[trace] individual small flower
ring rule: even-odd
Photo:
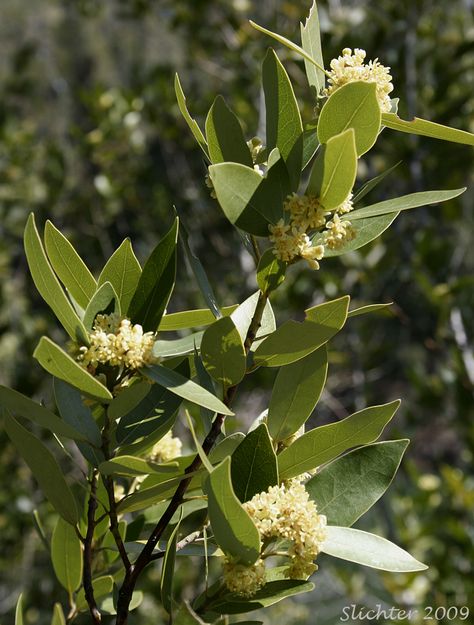
[[[355,236],[356,233],[350,222],[346,220],[341,220],[337,213],[334,215],[331,221],[327,222],[326,227],[327,228],[323,236],[324,245],[331,249],[338,249],[345,243],[352,240]]]
[[[281,539],[292,542],[288,552],[290,563],[286,571],[286,576],[292,579],[307,579],[318,567],[313,563],[320,551],[322,545],[326,538],[326,516],[318,514],[315,503],[309,499],[309,495],[302,483],[297,480],[291,480],[281,485],[271,487],[265,492],[259,493],[243,505],[255,524],[260,534],[262,541],[266,539]]]
[[[260,559],[252,565],[248,566],[234,563],[230,560],[226,560],[224,564],[224,582],[228,590],[246,598],[253,596],[257,591],[265,585],[266,581],[265,568],[264,560]]]
[[[171,429],[167,434],[154,445],[149,456],[150,460],[157,463],[165,463],[181,455],[182,446],[182,442],[179,437],[173,437]]]
[[[132,324],[128,318],[121,318],[118,314],[113,313],[109,315],[97,315],[94,323],[93,330],[89,335],[89,346],[80,346],[77,360],[85,367],[94,369],[101,364],[113,366],[121,366],[131,369],[137,369],[147,364],[151,364],[157,360],[153,355],[154,335],[153,331],[144,333],[141,324]]]
[[[351,48],[345,48],[342,52],[342,56],[332,60],[330,64],[330,76],[328,80],[329,85],[324,94],[329,96],[340,87],[350,82],[359,81],[371,82],[376,83],[376,95],[382,112],[390,112],[391,108],[391,101],[389,95],[393,90],[392,77],[390,74],[390,68],[384,66],[376,59],[365,64],[366,51],[356,47],[353,54]]]

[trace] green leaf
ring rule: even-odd
[[[308,165],[312,159],[319,147],[320,146],[317,134],[317,130],[316,127],[309,127],[304,131],[303,136],[303,148],[302,169],[304,170]]]
[[[365,218],[379,216],[423,206],[439,203],[455,198],[462,194],[466,189],[465,187],[460,189],[448,190],[419,192],[384,201],[352,211],[350,214],[350,222]]]
[[[332,210],[338,207],[346,200],[352,189],[355,181],[357,169],[357,156],[355,144],[355,134],[353,128],[349,129],[340,134],[332,136],[320,150],[313,166],[306,194],[316,195],[326,210]]]
[[[134,253],[130,239],[126,238],[109,259],[103,269],[98,280],[99,285],[110,282],[118,296],[120,303],[120,307],[123,315],[127,315],[129,306],[131,302],[140,278],[142,271],[139,263]]]
[[[132,322],[141,324],[144,331],[156,331],[158,327],[171,295],[174,285],[176,273],[176,250],[179,221],[176,217],[173,225],[151,253],[144,267],[134,294],[130,303],[128,314]]]
[[[307,482],[305,486],[310,496],[317,504],[318,513],[326,515],[329,525],[351,526],[380,498],[390,485],[397,471],[409,441],[403,440],[382,442],[362,447],[351,452],[332,462]]]
[[[302,47],[304,51],[320,65],[320,69],[306,59],[305,60],[305,69],[309,85],[315,89],[317,95],[319,95],[325,86],[324,60],[323,59],[320,34],[320,28],[316,0],[313,0],[309,15],[305,22],[300,24]]]
[[[322,108],[318,122],[318,135],[320,143],[327,143],[330,138],[350,128],[354,128],[356,150],[359,157],[367,152],[374,144],[380,131],[381,119],[381,111],[376,95],[376,84],[358,81],[342,86],[332,93]]]
[[[12,417],[7,414],[5,418],[5,431],[32,472],[44,494],[61,517],[73,526],[80,520],[75,499],[64,478],[63,473],[51,452],[45,447],[41,441],[22,426]]]
[[[50,625],[66,625],[66,621],[63,610],[61,604],[57,603],[54,604],[52,620]]]
[[[416,117],[410,121],[402,120],[394,113],[382,113],[382,123],[385,127],[402,132],[439,139],[456,143],[474,146],[474,134],[466,131],[452,128]]]
[[[176,371],[160,365],[154,365],[142,370],[142,373],[158,384],[166,388],[171,392],[191,402],[222,414],[229,415],[233,415],[233,412],[215,396],[205,389],[192,381],[186,378]]]
[[[173,331],[211,325],[216,319],[210,309],[196,309],[194,310],[185,311],[163,315],[159,328],[159,332],[166,331]],[[229,316],[238,306],[237,304],[231,306],[223,307],[221,310],[223,316]]]
[[[20,594],[17,601],[15,612],[15,625],[25,625],[25,623],[23,615],[23,598],[22,594]]]
[[[45,230],[44,235],[46,252],[52,267],[54,271],[69,292],[81,308],[85,309],[96,290],[97,284],[93,276],[72,245],[56,227],[48,220],[45,224]]]
[[[209,160],[208,149],[207,143],[205,138],[196,121],[191,116],[187,108],[185,96],[181,86],[178,74],[176,72],[174,83],[175,92],[180,112],[188,125],[192,133],[208,160]]]
[[[403,162],[399,160],[397,163],[381,173],[377,176],[366,182],[357,192],[352,199],[353,205],[355,205],[377,186],[391,173]]]
[[[237,614],[244,613],[259,609],[268,607],[288,597],[311,591],[315,588],[313,583],[301,580],[279,580],[268,583],[249,599],[247,599],[233,593],[229,593],[220,598],[210,602],[206,607],[210,611],[225,614]]]
[[[350,318],[363,315],[374,312],[377,312],[381,310],[384,310],[392,306],[393,302],[378,304],[372,304],[363,306],[349,311],[348,318]]]
[[[280,284],[284,281],[287,264],[276,257],[273,252],[273,249],[267,249],[260,258],[257,270],[257,283],[260,289],[263,293],[268,294],[277,289]]]
[[[66,296],[60,284],[49,263],[36,227],[34,214],[30,213],[24,232],[24,245],[28,263],[33,280],[39,292],[45,301],[52,310],[71,338],[75,341],[87,343],[88,339],[86,330],[82,322],[77,315],[72,305]]]
[[[150,392],[152,387],[147,380],[139,380],[124,388],[120,392],[109,404],[107,410],[108,417],[112,420],[118,420],[132,412],[145,398]]]
[[[101,447],[102,443],[102,439],[100,430],[95,421],[91,411],[83,402],[80,392],[75,388],[61,380],[54,378],[53,382],[54,394],[57,407],[61,416],[68,424],[76,429],[87,440],[96,447]]]
[[[237,384],[241,381],[245,374],[246,368],[246,355],[241,337],[231,317],[222,317],[209,326],[204,333],[201,344],[201,359],[206,369],[212,377],[220,382],[226,387],[232,386]]]
[[[286,439],[298,431],[311,415],[320,397],[326,381],[328,364],[326,346],[322,346],[307,356],[289,365],[282,367],[279,371],[274,384],[267,417],[267,424],[271,435],[274,441],[278,442]]]
[[[216,542],[227,555],[233,558],[238,562],[248,566],[252,564],[258,559],[260,552],[260,540],[259,533],[252,520],[239,501],[235,494],[232,486],[230,468],[230,458],[226,458],[223,462],[216,467],[208,476],[204,484],[204,490],[208,497],[209,517]]]
[[[207,472],[211,472],[213,469],[212,465],[208,458],[206,453],[203,448],[196,435],[195,429],[190,415],[188,410],[185,410],[185,414],[191,436],[198,455],[204,468],[205,468]]]
[[[134,455],[139,454],[138,447],[142,447],[139,443],[141,438],[145,447],[149,439],[149,447],[162,438],[171,428],[175,421],[177,412],[181,404],[182,399],[162,386],[148,384],[149,391],[137,405],[121,418],[118,424],[116,433],[117,441],[122,447],[127,444],[131,446],[128,452],[122,451]],[[180,367],[177,372],[182,372]]]
[[[104,402],[108,402],[112,399],[112,395],[109,390],[65,352],[57,345],[47,337],[42,337],[33,354],[44,369],[54,376],[67,382],[85,393]]]
[[[0,405],[14,414],[25,418],[41,426],[46,428],[58,436],[64,436],[76,440],[83,440],[85,437],[82,432],[69,424],[64,422],[51,411],[15,390],[0,385]]]
[[[254,495],[265,491],[271,486],[278,485],[278,469],[276,457],[266,424],[262,424],[248,434],[233,453],[231,459],[231,470],[232,484],[236,495],[241,502],[249,501]]]
[[[409,572],[425,570],[429,567],[414,559],[410,554],[391,542],[383,538],[367,532],[347,527],[327,526],[327,538],[322,547],[322,551],[332,556],[374,568],[392,572]]]
[[[267,148],[269,152],[276,146],[286,165],[290,178],[292,190],[296,190],[300,178],[302,163],[303,135],[303,128],[300,113],[290,80],[284,68],[273,49],[270,48],[265,57],[262,68],[262,80],[265,97]]]
[[[256,310],[257,305],[261,294],[258,290],[240,304],[236,310],[232,312],[231,317],[237,329],[244,344],[246,339],[249,328]],[[262,316],[259,329],[257,330],[255,338],[251,346],[251,351],[255,351],[264,338],[260,337],[265,337],[274,331],[276,327],[275,317],[269,300],[267,299]]]
[[[197,476],[203,474],[203,469],[192,473],[182,474],[176,476],[148,488],[141,487],[141,489],[126,497],[117,504],[117,511],[121,514],[147,509],[151,506],[172,496],[178,485],[182,480]],[[199,487],[200,479],[195,487]],[[192,483],[188,490],[192,490]]]
[[[254,360],[257,365],[273,367],[281,366],[293,363],[313,352],[324,344],[342,328],[346,320],[350,298],[347,296],[314,307],[306,311],[306,319],[302,323],[291,320],[282,325],[259,345],[254,355]]]
[[[259,31],[269,36],[278,41],[301,56],[307,61],[319,69],[324,71],[323,66],[302,48],[288,39],[261,26],[257,24],[251,20],[249,20],[250,25]]]
[[[104,475],[120,475],[133,476],[155,474],[168,474],[176,472],[177,465],[172,463],[166,464],[159,464],[139,458],[127,455],[121,455],[100,464],[99,471]]]
[[[221,316],[221,312],[211,284],[204,268],[198,257],[194,253],[189,243],[189,233],[182,222],[179,236],[180,242],[184,250],[186,258],[196,279],[197,284],[202,295],[207,305],[215,318],[219,318]]]
[[[356,233],[355,238],[343,244],[340,248],[334,249],[325,248],[325,258],[339,256],[358,249],[364,246],[380,236],[393,222],[399,214],[398,212],[385,215],[363,219],[356,220],[354,226]],[[314,244],[322,243],[321,239],[316,237]],[[350,213],[350,219],[352,224],[352,213]]]
[[[82,576],[82,547],[74,526],[59,517],[52,534],[51,545],[51,557],[55,574],[59,582],[67,591],[69,596],[80,587]]]
[[[246,232],[264,237],[269,235],[268,229],[269,221],[265,214],[269,207],[261,205],[255,198],[264,178],[253,169],[240,164],[232,163],[220,163],[209,168],[209,174],[219,203],[224,213],[231,223]]]
[[[289,479],[300,475],[332,460],[342,453],[351,448],[373,442],[378,439],[387,424],[391,419],[400,405],[401,401],[397,400],[386,404],[370,407],[357,412],[338,422],[316,428],[307,432],[296,440],[278,456],[280,479]]]
[[[200,348],[201,343],[204,332],[201,331],[182,338],[169,340],[159,340],[155,341],[153,349],[153,355],[159,358],[164,358],[192,354],[194,350]]]
[[[112,576],[107,575],[105,576],[97,577],[92,582],[95,599],[98,600],[102,599],[111,593],[113,589],[113,585],[114,581]],[[82,587],[78,592],[76,598],[76,606],[79,612],[88,611],[88,605],[85,597],[84,590]]]
[[[96,316],[101,313],[108,314],[115,312],[120,314],[121,310],[118,296],[110,282],[104,282],[96,291],[90,301],[84,313],[83,323],[88,331],[92,330]]]
[[[245,436],[242,432],[236,432],[224,438],[212,449],[209,455],[209,459],[212,464],[217,464],[221,462],[228,456],[231,456],[232,454],[239,445],[244,440]]]
[[[173,594],[173,586],[176,552],[177,538],[182,517],[182,509],[181,509],[179,521],[176,524],[172,532],[168,541],[163,561],[160,583],[160,590],[161,602],[165,610],[170,614],[170,619],[172,616]]]
[[[239,120],[233,112],[227,105],[222,96],[217,96],[207,116],[205,127],[209,153],[212,163],[230,162],[234,162],[253,167],[252,157],[248,146],[245,140]]]

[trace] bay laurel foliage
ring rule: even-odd
[[[225,615],[244,614],[313,589],[314,561],[320,552],[360,565],[393,572],[417,572],[427,566],[387,539],[351,527],[382,496],[394,478],[409,440],[378,441],[401,403],[396,400],[362,409],[342,420],[305,430],[326,385],[331,339],[358,315],[372,314],[387,305],[377,303],[353,309],[348,294],[305,310],[303,320],[277,324],[271,302],[290,265],[307,262],[309,271],[324,270],[324,258],[348,253],[378,238],[404,211],[457,198],[465,189],[428,190],[361,207],[365,194],[394,171],[394,166],[354,191],[359,158],[374,147],[381,132],[397,131],[474,146],[473,134],[421,119],[400,120],[388,70],[377,61],[365,62],[365,51],[345,49],[327,67],[321,46],[316,3],[301,27],[301,46],[254,23],[254,27],[302,57],[313,96],[314,117],[304,121],[287,72],[274,49],[268,49],[262,64],[262,91],[265,102],[266,137],[245,137],[239,119],[220,95],[215,98],[202,129],[192,117],[179,77],[174,78],[177,104],[208,164],[207,184],[225,216],[238,230],[254,257],[257,291],[242,302],[220,309],[202,265],[191,251],[178,216],[170,211],[170,228],[141,267],[129,239],[125,239],[95,276],[61,232],[47,220],[42,236],[32,213],[23,233],[25,252],[33,281],[68,336],[60,345],[44,335],[32,355],[52,377],[56,407],[46,407],[7,387],[0,387],[0,399],[7,433],[58,516],[51,538],[42,534],[51,554],[52,568],[67,597],[67,604],[53,606],[52,625],[69,624],[85,612],[97,624],[108,614],[121,625],[141,603],[140,576],[151,563],[161,564],[160,603],[175,623],[215,623]],[[226,417],[234,416],[233,401],[240,383],[261,367],[277,370],[268,408],[245,433],[226,429]],[[220,575],[208,575],[192,602],[183,602],[173,584],[177,556],[219,560]],[[182,249],[190,264],[208,308],[167,313]],[[62,469],[74,444],[83,458],[83,472],[65,476]],[[189,431],[194,450],[186,456],[172,429],[178,419]],[[31,422],[52,434],[48,447],[27,428]],[[16,607],[15,625],[24,623],[22,597]]]

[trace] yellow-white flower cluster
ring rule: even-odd
[[[290,541],[291,545],[288,550],[288,555],[291,559],[291,563],[286,571],[286,576],[292,579],[307,579],[317,568],[314,562],[326,537],[326,516],[318,514],[315,503],[311,501],[303,484],[296,480],[292,480],[279,486],[270,487],[267,491],[256,495],[248,502],[243,505],[255,524],[263,541],[267,539],[281,539]]]
[[[372,82],[376,84],[376,94],[382,112],[389,112],[391,109],[391,101],[389,95],[393,91],[392,78],[390,74],[390,68],[384,66],[376,59],[365,64],[366,51],[362,49],[356,48],[353,54],[351,48],[345,48],[342,52],[342,56],[332,60],[330,64],[330,76],[328,80],[329,86],[323,94],[329,96],[340,87],[350,82],[359,81]]]
[[[266,491],[258,494],[243,505],[258,529],[264,548],[274,541],[284,541],[290,543],[284,555],[290,558],[290,563],[285,571],[286,578],[295,579],[306,579],[318,569],[314,562],[320,551],[323,543],[326,539],[326,516],[318,514],[315,503],[311,501],[303,484],[297,480],[290,480],[281,485],[271,487]],[[245,597],[250,597],[266,584],[264,553],[258,561],[249,567],[227,560],[224,565],[224,583],[229,590]]]
[[[163,438],[154,445],[149,456],[150,460],[157,463],[164,463],[180,456],[182,448],[182,440],[178,437],[173,437],[171,429]]]
[[[94,369],[100,364],[136,369],[156,361],[152,352],[154,341],[154,332],[148,332],[144,333],[141,324],[132,324],[129,319],[121,317],[117,314],[113,313],[109,315],[103,314],[97,315],[92,331],[89,335],[90,345],[80,347],[77,359],[83,366]]]
[[[265,585],[266,579],[265,568],[265,564],[262,559],[258,559],[257,562],[249,567],[241,564],[237,564],[228,559],[224,564],[224,582],[228,590],[237,594],[243,597],[251,597],[261,588]]]
[[[331,249],[338,249],[346,242],[352,240],[355,236],[355,231],[350,221],[345,220],[341,220],[338,214],[334,214],[331,220],[326,223],[326,230],[324,233],[324,245]]]
[[[354,231],[349,222],[340,220],[338,216],[352,211],[352,192],[340,206],[335,209],[332,221],[325,221],[331,213],[327,211],[316,196],[308,195],[300,196],[294,193],[285,200],[284,210],[290,214],[288,224],[284,219],[280,219],[277,224],[269,226],[270,233],[269,240],[273,243],[275,256],[283,261],[292,262],[300,258],[306,260],[312,269],[319,269],[318,261],[323,258],[326,243],[332,250],[354,237]],[[324,233],[322,241],[314,246],[307,232],[328,228]]]

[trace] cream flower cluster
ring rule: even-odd
[[[285,555],[290,558],[290,563],[285,572],[286,577],[293,579],[306,579],[318,569],[314,562],[320,551],[323,543],[326,539],[326,516],[318,514],[315,503],[311,501],[303,484],[297,480],[289,480],[281,485],[271,487],[266,491],[256,495],[243,506],[255,523],[263,543],[268,545],[273,540],[287,540],[290,544]],[[262,557],[256,563],[249,567],[227,560],[224,565],[224,583],[229,590],[245,597],[250,597],[266,584],[265,565]]]
[[[378,59],[365,63],[366,51],[356,48],[353,54],[351,48],[345,48],[342,52],[342,56],[332,60],[330,64],[330,69],[329,87],[325,90],[324,95],[330,95],[340,87],[350,82],[359,81],[372,82],[376,84],[376,94],[382,112],[389,112],[391,109],[391,101],[389,95],[393,91],[392,78],[390,74],[390,68],[386,67],[379,63]]]
[[[318,514],[315,503],[309,499],[309,495],[303,484],[296,480],[292,480],[279,486],[270,487],[267,491],[256,495],[248,502],[242,504],[253,520],[263,540],[268,539],[282,539],[292,542],[287,552],[291,559],[291,563],[286,572],[286,576],[292,579],[307,579],[317,568],[314,562],[326,537],[326,516]]]
[[[261,588],[266,584],[265,564],[263,560],[259,559],[256,563],[248,567],[244,565],[235,563],[228,559],[224,564],[224,582],[228,590],[237,594],[243,597],[251,597]]]
[[[352,192],[340,206],[335,209],[332,221],[325,221],[331,213],[327,211],[316,196],[308,195],[298,195],[294,193],[286,199],[283,209],[291,214],[288,224],[284,219],[280,219],[277,224],[269,226],[270,233],[269,240],[273,243],[275,256],[283,261],[292,262],[300,258],[306,260],[312,269],[319,269],[319,262],[323,257],[326,243],[331,249],[341,246],[346,240],[353,238],[355,232],[349,222],[340,220],[338,216],[352,211]],[[309,237],[308,232],[324,228],[328,229],[324,234],[322,243],[314,245]]]
[[[331,249],[338,249],[346,242],[352,240],[355,236],[355,231],[350,221],[345,220],[341,220],[338,214],[334,214],[333,218],[326,223],[326,230],[324,233],[324,245]]]
[[[113,312],[109,315],[97,315],[92,331],[89,335],[90,346],[81,346],[77,358],[80,363],[86,367],[96,368],[100,364],[105,364],[113,366],[121,366],[132,369],[137,369],[156,360],[153,356],[152,351],[154,343],[154,332],[148,332],[144,333],[141,324],[132,324],[129,319],[123,318]]]
[[[171,430],[154,445],[149,455],[149,459],[154,462],[161,463],[167,462],[181,456],[182,442],[179,437],[173,437]]]

